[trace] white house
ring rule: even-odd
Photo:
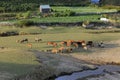
[[[43,13],[50,13],[51,10],[50,5],[40,5],[40,12]]]

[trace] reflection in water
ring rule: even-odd
[[[85,71],[72,73],[71,75],[67,75],[61,76],[55,79],[56,80],[74,80],[85,77],[94,75],[103,74],[107,72],[105,71],[110,72],[120,71],[120,66],[112,65],[104,65],[102,66],[98,66],[98,69],[94,70],[87,70]]]

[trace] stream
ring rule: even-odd
[[[75,72],[70,75],[66,75],[57,77],[55,80],[75,80],[86,77],[95,75],[99,75],[104,74],[108,72],[113,72],[120,71],[120,66],[116,65],[103,65],[101,66],[97,66],[97,69],[95,70],[87,70],[80,72]]]

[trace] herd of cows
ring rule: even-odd
[[[74,49],[80,49],[80,48],[84,50],[88,50],[88,48],[95,47],[95,45],[96,45],[94,41],[90,41],[80,40],[77,41],[73,40],[67,40],[58,42],[53,41],[49,41],[45,43],[47,44],[45,45],[50,46],[53,48],[49,50],[45,50],[48,52],[55,53],[55,54],[60,53],[69,53],[73,52]],[[29,41],[26,37],[25,39],[15,41],[18,43],[27,43],[27,45],[30,49],[31,48],[33,47],[32,43],[29,43]],[[97,47],[104,48],[104,44],[101,40],[101,42],[97,43]],[[40,42],[43,40],[40,38],[35,38],[34,41],[36,42]]]

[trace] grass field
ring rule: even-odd
[[[63,17],[47,17],[41,18],[43,17],[39,18],[35,18],[29,19],[35,22],[46,22],[44,23],[49,22],[79,22],[88,20],[89,21],[101,21],[97,18],[100,18],[100,15],[83,15],[79,16],[75,16]]]
[[[99,12],[97,13],[108,12],[113,12],[117,10],[115,9],[105,9],[94,7],[64,7],[60,6],[62,7],[52,7],[53,10],[62,11],[69,10],[74,11],[78,13],[89,13],[94,12],[92,13],[97,12],[95,13]]]
[[[60,41],[72,39],[73,40],[85,40],[102,41],[100,40],[106,41],[110,41],[120,39],[120,33],[110,33],[106,32],[110,30],[100,30],[98,31],[103,31],[108,33],[103,33],[98,34],[88,33],[91,32],[95,32],[99,30],[88,30],[78,27],[69,27],[71,28],[63,27],[49,27],[45,29],[37,28],[39,27],[22,28],[16,28],[14,27],[10,29],[10,27],[3,28],[1,28],[1,31],[11,30],[15,30],[27,32],[33,32],[37,31],[43,34],[33,35],[22,35],[16,36],[4,37],[0,37],[0,47],[5,47],[5,49],[0,49],[0,72],[7,72],[11,74],[17,75],[26,74],[28,72],[32,71],[34,67],[38,66],[39,64],[35,61],[36,59],[33,53],[28,51],[31,50],[43,50],[52,49],[53,47],[47,45],[46,43],[49,41],[53,41],[58,42]],[[24,38],[28,38],[30,43],[33,45],[32,49],[27,46],[26,43],[22,44],[18,43],[16,43],[16,40],[22,39]],[[43,41],[36,43],[34,40],[35,37],[38,37],[42,39]],[[118,29],[113,29],[113,31],[116,30],[120,30]]]

